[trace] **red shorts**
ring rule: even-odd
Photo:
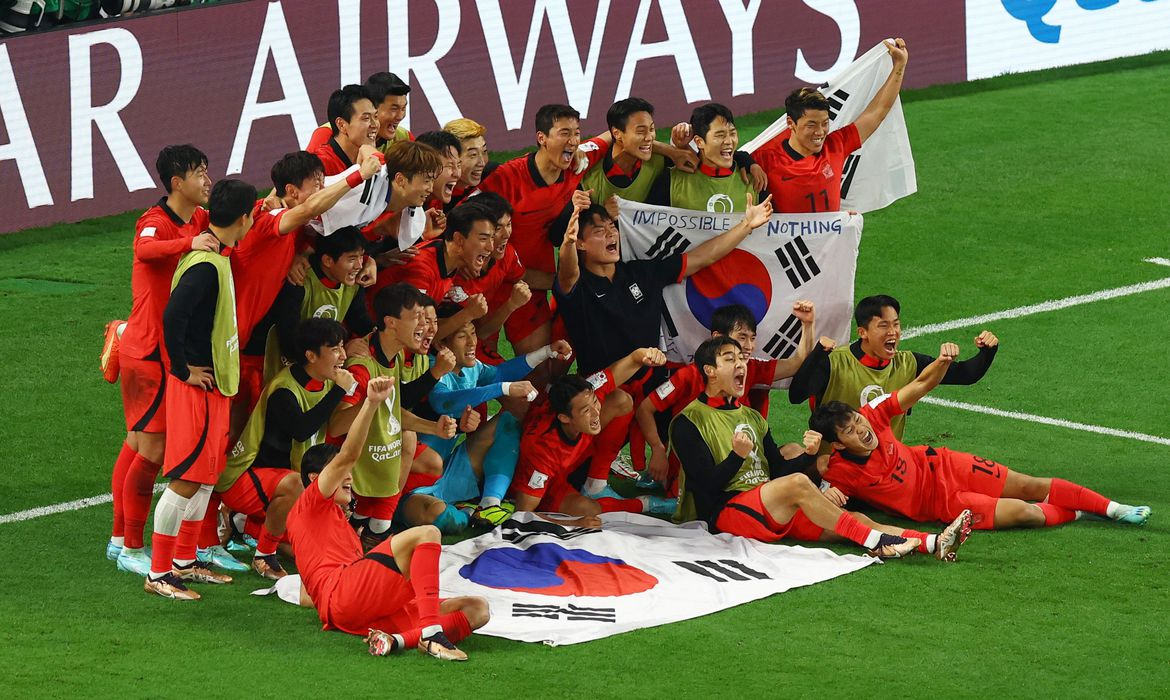
[[[528,337],[546,324],[553,323],[553,330],[551,340],[568,338],[563,323],[555,318],[555,309],[550,305],[548,292],[544,290],[533,290],[532,298],[526,304],[512,312],[504,322],[504,327],[508,340],[514,345],[517,341]]]
[[[332,590],[324,611],[318,611],[326,629],[335,629],[351,634],[363,636],[372,628],[389,633],[401,633],[417,628],[419,624],[413,586],[401,575],[393,558],[390,538],[372,549],[365,557],[350,565],[336,570],[332,577]],[[440,615],[439,623],[446,630],[455,630],[465,626],[465,618],[461,612]]]
[[[245,404],[249,414],[253,411],[259,400],[264,388],[265,356],[240,354],[240,381],[238,393],[231,399],[235,405]]]
[[[488,365],[497,366],[506,361],[504,357],[498,351],[499,334],[497,333],[488,338],[479,338],[476,350],[477,359]]]
[[[166,382],[167,434],[163,472],[166,477],[210,485],[214,485],[226,465],[231,399],[223,395],[217,390],[208,391],[188,384],[168,374]]]
[[[762,505],[761,485],[739,494],[731,499],[719,514],[715,524],[719,531],[734,535],[766,542],[775,542],[786,538],[804,541],[818,541],[824,530],[811,522],[801,510],[797,509],[790,521],[783,524],[777,523]]]
[[[165,433],[166,429],[166,408],[164,398],[167,374],[161,359],[140,359],[131,357],[124,353],[119,353],[120,371],[120,382],[127,432]]]
[[[403,493],[408,494],[412,493],[415,489],[434,485],[441,475],[412,472],[409,475],[403,489]]]
[[[253,467],[246,470],[232,485],[229,489],[221,493],[222,502],[232,511],[250,516],[264,514],[280,483],[287,475],[296,473],[289,469],[265,467]]]
[[[932,508],[935,518],[942,522],[949,522],[965,509],[971,509],[973,517],[973,526],[979,529],[993,529],[996,504],[1003,492],[1009,469],[993,461],[980,457],[939,447],[934,455],[928,454],[928,459],[936,465],[937,484]]]

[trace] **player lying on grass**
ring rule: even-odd
[[[802,471],[812,465],[822,437],[815,431],[805,432],[803,452],[784,446],[790,457],[781,454],[761,413],[738,402],[745,392],[747,368],[738,342],[725,336],[705,340],[696,351],[695,362],[705,377],[705,391],[670,423],[670,444],[682,467],[679,506],[675,520],[703,519],[713,531],[771,542],[787,538],[808,541],[852,541],[876,556],[898,558],[917,551],[930,553],[942,561],[955,561],[956,552],[970,533],[970,513],[962,512],[938,535],[881,525],[860,514],[845,512],[819,491]]]
[[[415,645],[424,653],[445,660],[467,660],[467,656],[454,644],[485,624],[489,616],[487,601],[476,596],[439,600],[440,533],[434,526],[414,527],[383,541],[363,557],[362,543],[349,524],[345,511],[353,496],[353,468],[364,451],[371,422],[395,389],[394,377],[376,376],[367,381],[365,398],[340,449],[331,445],[317,445],[307,451],[301,462],[301,476],[305,489],[288,515],[288,533],[302,579],[300,604],[314,606],[325,629],[334,629],[361,636],[381,630],[385,653]]]
[[[1150,507],[1122,505],[1079,485],[1057,478],[1040,478],[1026,475],[984,458],[939,447],[908,446],[893,435],[891,419],[906,412],[941,381],[959,352],[957,344],[943,343],[937,360],[928,365],[916,379],[892,394],[885,395],[856,410],[841,402],[829,402],[818,409],[808,422],[812,430],[822,433],[835,449],[826,467],[821,467],[824,488],[830,498],[840,505],[853,495],[884,510],[917,521],[948,521],[961,512],[972,511],[975,529],[1054,526],[1080,518],[1084,513],[1132,524],[1144,524],[1150,515]]]

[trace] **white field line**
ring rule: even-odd
[[[64,512],[73,511],[88,507],[112,502],[112,493],[107,493],[62,503],[34,508],[22,511],[0,515],[0,524],[19,522]],[[167,485],[161,483],[154,486],[155,493],[161,492]]]
[[[1015,308],[993,313],[907,329],[903,334],[904,339],[972,326],[1067,308],[1073,306],[1131,295],[1170,287],[1170,277],[1147,282]],[[1006,411],[926,396],[923,402],[1025,421],[1170,446],[1170,439],[1139,433],[1016,412]],[[112,502],[112,494],[106,494],[0,515],[0,524],[23,521]],[[1143,261],[1170,267],[1170,259],[1154,257]],[[158,483],[155,487],[156,494],[166,486]]]
[[[1170,438],[1161,437],[1142,433],[1094,425],[1014,411],[1007,411],[974,404],[928,396],[921,399],[920,403],[931,404],[994,416],[1059,427],[1085,432],[1135,440],[1166,446],[1170,446]]]
[[[1018,318],[1035,314],[1054,311],[1088,303],[1117,298],[1170,287],[1170,277],[1161,279],[1079,295],[1014,308],[992,313],[958,319],[946,322],[915,327],[905,330],[901,336],[906,339],[972,326],[982,326],[1000,320]],[[1148,259],[1149,263],[1158,259]],[[1165,262],[1170,265],[1170,259]]]
[[[1142,261],[1146,262],[1164,266],[1170,266],[1170,259],[1159,257],[1153,257],[1151,258],[1147,258]]]

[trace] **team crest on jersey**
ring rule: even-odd
[[[718,213],[729,213],[733,211],[734,207],[734,203],[729,195],[722,193],[718,193],[710,197],[707,202],[706,207],[707,211]]]
[[[337,307],[331,304],[325,304],[314,310],[313,315],[314,318],[338,319],[338,311]]]
[[[831,164],[826,163],[822,171],[823,176],[827,179],[831,179],[834,175],[834,171]]]
[[[643,294],[639,287],[637,283],[633,283],[628,287],[631,294],[636,302],[640,302],[643,298]]]
[[[445,295],[445,299],[457,303],[461,303],[467,300],[469,296],[461,286],[452,286]]]

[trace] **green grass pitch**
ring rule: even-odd
[[[450,697],[833,697],[1169,696],[1170,692],[1170,565],[1170,446],[922,404],[908,422],[908,442],[931,441],[986,455],[1028,473],[1065,476],[1123,502],[1150,504],[1155,514],[1146,528],[1079,522],[1058,529],[974,534],[954,566],[919,558],[878,567],[702,618],[556,650],[491,638],[468,639],[469,664],[447,666],[413,653],[383,660],[368,657],[359,638],[321,632],[313,612],[247,596],[261,581],[245,574],[232,586],[208,590],[199,604],[179,604],[146,596],[138,579],[120,573],[103,557],[110,517],[109,504],[0,526],[0,697],[149,697],[191,693],[217,696]],[[1170,106],[1170,55],[1165,54],[907,93],[904,108],[918,167],[920,193],[866,218],[856,293],[892,293],[903,301],[903,325],[913,327],[1169,277],[1170,270],[1142,260],[1170,256],[1166,211],[1170,153],[1164,117]],[[0,237],[0,305],[4,402],[0,431],[0,514],[109,492],[109,472],[123,433],[118,390],[102,381],[96,367],[103,323],[128,311],[131,214]],[[939,389],[943,399],[1170,437],[1167,356],[1169,288],[988,324],[1003,343],[990,375],[975,387]],[[779,398],[773,401],[772,427],[780,438],[799,436],[807,413]],[[904,341],[903,347],[933,353],[944,339],[958,342],[969,356],[978,326]],[[741,117],[744,141],[775,116]]]

